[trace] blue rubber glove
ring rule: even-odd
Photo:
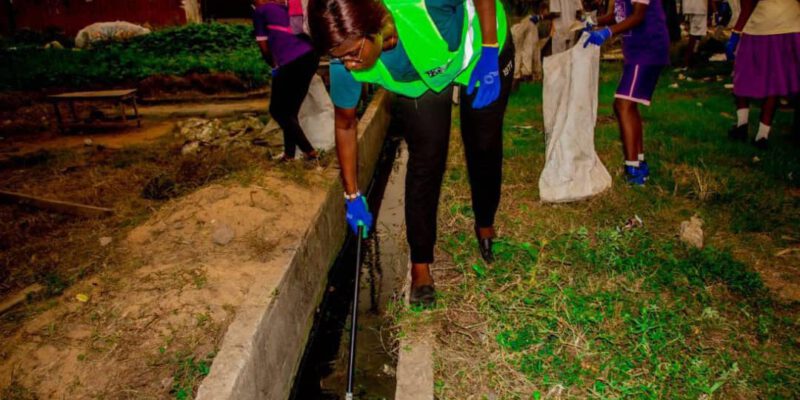
[[[360,193],[356,198],[351,200],[347,199],[345,200],[346,206],[346,219],[353,232],[357,234],[359,226],[363,227],[362,233],[364,238],[366,238],[372,226],[373,220],[373,215],[369,212],[366,200]]]
[[[590,32],[590,35],[587,41],[585,42],[583,47],[586,48],[589,44],[593,44],[599,46],[600,46],[612,36],[612,31],[607,27],[603,29]]]
[[[529,19],[532,23],[537,24],[541,21],[542,17],[539,15],[533,14]]]
[[[475,90],[476,84],[480,82],[477,93],[472,103],[473,109],[479,109],[487,106],[495,101],[499,96],[501,88],[501,83],[499,71],[499,47],[483,46],[480,58],[471,75],[467,91],[467,95],[471,95]]]
[[[278,76],[279,72],[279,68],[277,67],[272,67],[271,70],[271,77],[274,78]]]
[[[595,25],[589,22],[586,22],[586,24],[582,32],[585,32],[591,34],[594,30]]]
[[[726,56],[729,61],[735,61],[735,54],[740,38],[740,33],[734,32],[731,36],[725,47],[726,51]]]

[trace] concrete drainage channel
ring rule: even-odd
[[[337,178],[327,188],[326,200],[316,214],[276,287],[255,282],[227,332],[209,375],[200,386],[196,400],[298,399],[343,399],[346,376],[348,305],[352,298],[355,246],[345,243],[346,229],[343,215],[342,188]],[[405,147],[397,137],[385,141],[389,124],[390,94],[378,91],[359,122],[359,153],[360,187],[369,187],[371,210],[378,210],[376,231],[366,245],[361,286],[357,370],[357,398],[433,399],[433,364],[429,343],[405,337],[399,345],[392,345],[385,309],[408,285],[408,260],[403,237],[403,206],[406,153]]]
[[[375,232],[364,243],[359,305],[359,324],[356,358],[356,398],[383,399],[394,398],[395,382],[396,347],[393,343],[393,322],[386,312],[392,301],[400,297],[408,260],[399,242],[403,225],[403,190],[406,153],[399,138],[388,137],[372,182],[367,192],[370,206],[376,218]],[[339,257],[331,269],[328,280],[328,290],[319,308],[310,340],[294,385],[291,399],[341,399],[345,391],[349,346],[350,308],[355,269],[355,237],[350,235]]]
[[[316,309],[326,288],[325,278],[344,241],[346,233],[341,185],[333,175],[330,184],[326,189],[326,200],[314,215],[290,262],[283,268],[277,285],[266,284],[273,279],[256,280],[226,333],[209,375],[200,386],[196,399],[211,400],[287,399],[311,329]],[[378,91],[359,122],[360,186],[366,187],[376,166],[389,123],[390,95],[383,91]]]

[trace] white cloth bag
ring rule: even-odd
[[[302,104],[298,114],[298,120],[308,140],[316,150],[321,150],[325,151],[329,150],[335,146],[334,107],[331,99],[320,76],[315,74],[311,80],[308,92]],[[265,129],[266,134],[281,129],[276,121],[272,118]],[[298,152],[301,152],[298,147]]]
[[[545,202],[566,202],[584,199],[602,192],[611,187],[612,179],[596,153],[594,145],[594,134],[597,112],[600,47],[593,45],[584,48],[583,44],[589,36],[585,32],[576,45],[570,50],[544,58],[543,107],[546,142],[546,160],[539,182],[541,200]]]

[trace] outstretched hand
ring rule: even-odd
[[[726,58],[730,61],[735,61],[735,55],[738,45],[740,38],[740,33],[734,32],[731,36],[725,47],[726,53]]]
[[[501,88],[501,83],[499,71],[499,48],[494,46],[483,46],[480,58],[471,75],[467,91],[467,95],[471,95],[475,90],[477,83],[480,82],[477,93],[472,103],[473,109],[479,109],[487,106],[494,102],[499,96]]]
[[[590,44],[601,46],[605,42],[612,36],[612,32],[610,28],[606,27],[606,28],[599,30],[591,31],[589,37],[582,47],[586,48]]]
[[[360,193],[353,199],[346,199],[346,219],[350,227],[357,236],[359,231],[359,227],[363,227],[362,234],[365,239],[372,227],[373,221],[373,217],[369,210],[366,200]]]

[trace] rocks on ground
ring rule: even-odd
[[[186,141],[181,150],[183,155],[195,154],[206,148],[226,148],[245,147],[254,145],[267,146],[280,146],[282,142],[274,130],[257,117],[250,115],[239,119],[225,121],[218,119],[190,118],[179,123],[177,134]]]

